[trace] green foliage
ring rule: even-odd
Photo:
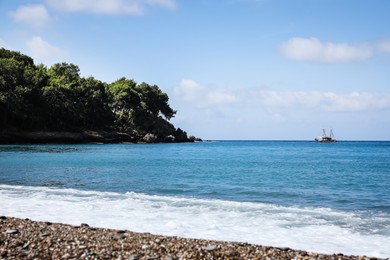
[[[44,68],[35,66],[31,58],[18,52],[13,52],[2,48],[0,51],[0,120],[4,126],[9,125],[17,125],[26,128],[31,127],[37,120],[40,107],[40,89],[41,85],[45,83],[46,78]]]
[[[112,101],[109,95],[106,90],[108,85],[92,77],[82,78],[78,87],[75,92],[77,94],[75,99],[79,101],[78,106],[79,115],[81,120],[81,124],[86,128],[109,128],[113,125],[114,121],[114,114],[111,109],[111,105]]]
[[[151,86],[146,83],[142,83],[136,87],[141,96],[141,102],[142,108],[150,113],[155,117],[159,115],[160,113],[168,119],[168,120],[174,116],[176,112],[169,106],[168,101],[169,99],[167,94],[162,92],[155,84]]]
[[[171,119],[177,112],[168,105],[169,98],[158,86],[145,83],[138,84],[133,80],[121,78],[110,84],[102,82],[92,77],[85,78],[80,76],[79,67],[73,64],[59,63],[47,68],[43,64],[35,65],[32,58],[22,54],[2,48],[0,52],[0,115],[1,129],[14,128],[21,130],[59,130],[63,131],[98,130],[116,130],[128,132],[136,132],[140,134],[148,132],[158,135],[168,135],[176,133],[176,129],[167,120]]]

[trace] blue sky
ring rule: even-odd
[[[170,96],[170,105],[179,112],[171,122],[191,134],[207,139],[310,140],[321,134],[322,128],[333,128],[336,138],[347,140],[390,140],[390,0],[163,0],[0,0],[0,46],[30,55],[37,62],[49,66],[58,62],[74,63],[80,67],[82,76],[91,76],[109,83],[123,76],[142,82],[157,85]]]

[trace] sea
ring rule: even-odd
[[[0,145],[0,215],[79,225],[84,222],[91,226],[120,229],[164,235],[250,243],[325,253],[338,253],[390,258],[390,142],[350,141],[331,143],[317,143],[313,141],[209,141],[211,142],[156,144],[86,144],[64,145]]]

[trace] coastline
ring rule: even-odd
[[[172,143],[191,142],[200,141],[202,139],[191,136],[188,137],[184,132],[181,136],[174,136],[170,135],[162,137],[158,137],[150,133],[143,135],[139,135],[119,132],[93,131],[70,132],[64,131],[10,131],[4,130],[0,132],[0,144],[65,144],[100,143],[163,143]]]
[[[281,248],[244,243],[185,238],[155,235],[148,233],[138,233],[130,231],[91,227],[87,224],[80,224],[80,226],[74,226],[66,224],[36,221],[18,218],[1,216],[0,221],[0,259],[32,259],[36,258],[45,259],[49,258],[54,259],[123,259],[199,259],[324,259],[380,259],[373,257],[348,255],[340,254],[323,254],[287,248]]]

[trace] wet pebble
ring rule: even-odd
[[[6,230],[5,233],[10,235],[13,234],[17,234],[18,232],[18,230],[14,229],[8,229],[10,230]]]
[[[125,235],[121,233],[120,234],[116,234],[112,236],[113,239],[118,240],[125,238]]]
[[[339,254],[328,255],[296,250],[289,248],[279,248],[241,243],[231,243],[227,242],[152,235],[148,233],[138,233],[127,231],[93,228],[86,224],[81,224],[79,228],[70,225],[51,223],[28,221],[21,219],[9,217],[1,218],[0,233],[0,259],[125,259],[129,260],[150,259],[176,260],[181,259],[295,259],[299,260],[306,259],[319,259],[328,260],[332,259],[359,260],[371,259],[364,256],[350,256]]]
[[[202,247],[203,250],[208,251],[213,251],[218,249],[218,246],[214,245],[209,245]]]

